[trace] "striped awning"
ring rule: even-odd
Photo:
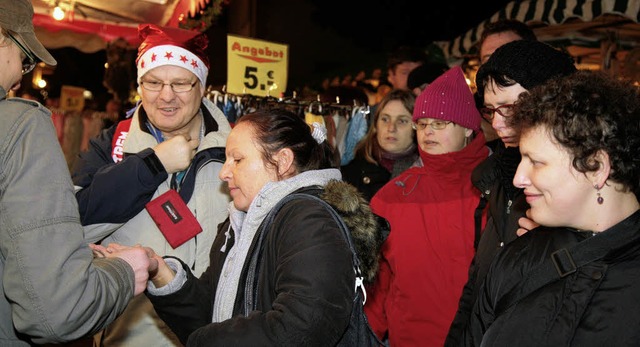
[[[445,58],[449,61],[459,59],[473,53],[474,46],[479,40],[486,24],[503,18],[519,20],[529,25],[536,24],[545,24],[551,26],[560,25],[571,19],[578,19],[588,23],[603,15],[612,14],[622,16],[636,23],[640,22],[640,0],[526,0],[522,1],[512,1],[499,11],[462,35],[450,41],[435,42],[443,51]]]

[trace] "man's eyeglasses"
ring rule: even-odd
[[[412,126],[414,130],[418,130],[420,131],[425,130],[427,126],[431,127],[431,129],[436,130],[441,130],[445,128],[449,124],[454,122],[451,121],[435,120],[429,123],[427,122],[420,122],[422,121],[414,122]]]
[[[492,108],[486,107],[480,109],[481,114],[484,119],[489,122],[493,120],[495,112],[504,117],[508,118],[512,116],[513,112],[514,104],[505,104],[496,108]]]
[[[198,81],[191,83],[186,83],[182,82],[176,83],[164,83],[157,81],[140,81],[141,86],[148,91],[158,92],[162,90],[165,85],[168,85],[174,93],[183,93],[191,91]]]
[[[24,75],[32,71],[37,63],[35,58],[32,53],[19,42],[11,33],[7,33],[7,37],[16,44],[25,55],[25,59],[23,59],[22,64],[22,74]]]

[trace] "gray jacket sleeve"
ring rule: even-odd
[[[134,275],[130,266],[121,259],[94,259],[85,239],[79,220],[78,209],[68,169],[57,139],[48,111],[41,106],[21,100],[1,100],[0,105],[0,217],[0,271],[2,277],[2,287],[0,295],[0,315],[11,318],[17,331],[28,336],[38,343],[70,341],[97,331],[112,321],[122,312],[133,295]]]

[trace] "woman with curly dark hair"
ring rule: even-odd
[[[520,149],[522,156],[513,183],[524,190],[533,220],[544,226],[532,230],[510,244],[495,258],[475,306],[465,337],[467,345],[506,346],[606,346],[639,345],[640,305],[636,297],[640,289],[640,204],[637,197],[640,183],[640,95],[635,87],[598,72],[582,71],[532,89],[529,94],[521,94],[509,123],[520,132]]]

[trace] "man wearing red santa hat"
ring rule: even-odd
[[[142,244],[153,248],[158,254],[175,256],[186,261],[198,277],[209,265],[209,250],[216,233],[216,228],[227,216],[228,195],[224,192],[218,173],[224,161],[224,148],[230,126],[223,113],[204,96],[209,64],[205,51],[208,41],[202,33],[144,24],[138,27],[142,41],[136,61],[138,89],[142,99],[131,117],[114,125],[92,140],[87,152],[82,153],[73,171],[73,178],[82,221],[88,241],[107,245],[112,242],[128,245]],[[148,300],[143,296],[133,299],[122,316],[96,337],[103,346],[179,346],[178,340],[157,316]]]

